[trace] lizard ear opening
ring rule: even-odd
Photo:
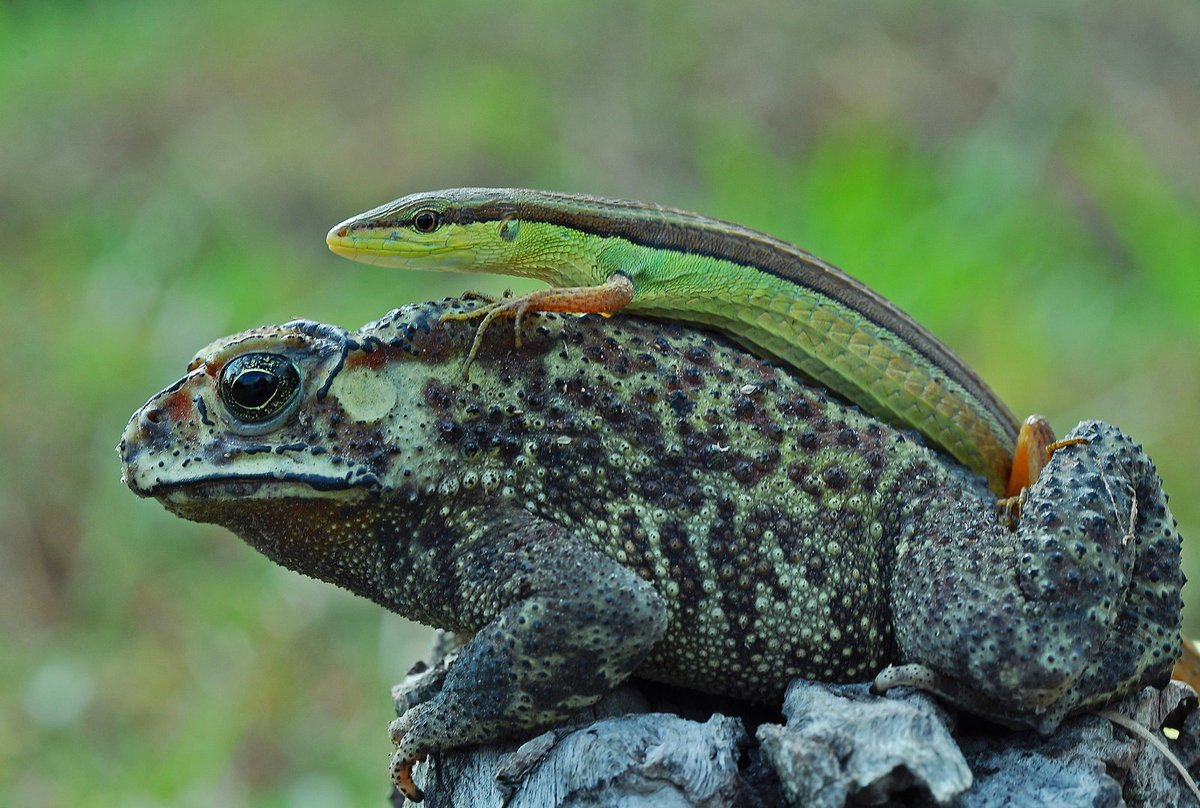
[[[519,230],[519,221],[512,218],[505,218],[501,220],[499,228],[499,235],[502,240],[508,242],[515,240]]]

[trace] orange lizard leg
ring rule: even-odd
[[[588,287],[567,287],[538,290],[516,298],[501,299],[471,311],[442,315],[442,320],[466,320],[483,317],[463,366],[463,376],[465,380],[482,343],[483,336],[491,322],[498,317],[512,316],[515,320],[515,345],[521,347],[521,331],[524,315],[530,311],[558,312],[582,314],[596,313],[608,316],[627,305],[633,299],[633,282],[623,274],[614,274],[605,283]]]
[[[1015,524],[1015,519],[1020,510],[1020,496],[1023,490],[1036,482],[1042,469],[1057,450],[1069,445],[1087,443],[1085,438],[1074,438],[1056,441],[1050,423],[1041,415],[1030,415],[1022,425],[1019,432],[1007,489],[1007,497],[999,501],[999,509],[1006,512],[1011,523]]]
[[[1051,426],[1045,418],[1039,415],[1031,415],[1022,423],[1018,435],[1007,491],[1009,497],[1018,497],[1022,490],[1036,481],[1049,458],[1048,451],[1055,439]]]

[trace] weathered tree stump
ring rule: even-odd
[[[926,694],[901,688],[883,697],[870,694],[867,684],[837,685],[796,680],[789,689],[781,713],[638,681],[625,685],[566,724],[525,741],[460,750],[439,755],[417,767],[415,774],[429,808],[448,806],[600,806],[689,808],[693,806],[812,806],[821,808],[846,805],[957,806],[1162,806],[1198,804],[1179,773],[1158,749],[1100,714],[1070,718],[1051,737],[1004,729],[966,714],[949,712]],[[1158,736],[1194,775],[1200,770],[1200,715],[1194,690],[1176,681],[1161,690],[1145,688],[1110,707]],[[1174,740],[1162,733],[1164,725],[1179,731]],[[393,792],[396,806],[408,802]]]

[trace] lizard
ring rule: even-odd
[[[726,221],[658,205],[525,189],[461,188],[408,195],[343,221],[327,232],[327,245],[337,254],[368,263],[402,268],[493,272],[542,280],[552,287],[473,311],[470,316],[482,318],[478,338],[496,316],[515,316],[519,347],[521,318],[528,310],[610,314],[618,310],[718,328],[757,353],[784,361],[868,411],[896,425],[914,428],[987,480],[998,497],[1016,498],[1036,477],[1048,454],[1058,447],[1048,420],[1034,414],[1021,423],[981,378],[935,336],[891,302],[840,269],[782,240]],[[475,351],[463,363],[466,374]]]
[[[1070,434],[1087,440],[1058,450],[1028,492],[1015,531],[1005,525],[983,480],[915,438],[714,334],[664,322],[532,314],[524,350],[514,352],[512,332],[493,330],[482,342],[480,367],[468,383],[459,369],[476,336],[473,324],[444,315],[470,313],[482,302],[454,300],[405,306],[356,331],[300,319],[218,340],[197,353],[183,377],[149,399],[129,420],[118,447],[126,485],[183,518],[223,525],[276,563],[350,590],[408,618],[469,638],[446,668],[427,678],[391,726],[394,781],[408,798],[421,799],[412,768],[431,753],[529,733],[573,715],[632,675],[762,703],[777,701],[792,678],[921,686],[960,708],[1013,725],[1051,732],[1065,716],[1090,710],[1145,684],[1165,684],[1180,646],[1181,542],[1160,479],[1141,447],[1112,426],[1085,421]]]

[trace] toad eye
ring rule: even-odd
[[[218,385],[220,398],[225,407],[235,419],[247,424],[260,424],[281,414],[296,400],[300,386],[300,375],[294,364],[283,355],[264,353],[251,353],[234,358],[222,369]]]
[[[437,229],[440,224],[440,218],[437,212],[430,210],[420,210],[413,215],[413,226],[416,231],[423,233],[430,233]]]

